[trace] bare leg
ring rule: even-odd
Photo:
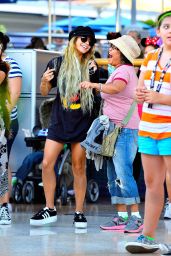
[[[85,150],[81,148],[80,143],[75,143],[71,145],[72,153],[72,166],[74,178],[74,187],[75,193],[76,207],[76,211],[78,211],[82,212],[83,210],[83,206],[85,197],[87,181],[86,178],[86,157]]]
[[[127,212],[127,208],[125,204],[117,204],[116,207],[117,211],[120,212]]]
[[[139,205],[137,204],[132,204],[134,205],[130,205],[130,209],[132,213],[135,212],[139,212]]]
[[[118,204],[117,206],[116,204],[117,211],[123,212],[127,212],[127,206],[123,204]],[[130,205],[131,212],[138,212],[139,210],[138,204],[132,204],[134,205]]]
[[[142,160],[144,172],[145,181],[146,185],[145,209],[144,223],[143,234],[147,236],[154,237],[155,235],[155,231],[157,227],[161,212],[163,207],[164,199],[164,186],[163,186],[165,178],[165,172],[166,168],[164,162],[164,158],[161,156],[154,156],[150,155],[142,154]]]
[[[171,175],[168,170],[167,172],[166,170],[166,183],[167,193],[168,195],[169,203],[171,203]]]
[[[58,156],[63,148],[63,144],[47,139],[45,145],[43,162],[42,167],[42,175],[44,190],[46,201],[46,206],[50,208],[53,208],[54,206],[54,197],[56,186],[56,176],[54,171],[54,167]]]
[[[5,193],[5,195],[1,197],[0,198],[0,204],[8,203],[9,193],[7,193],[9,192]]]
[[[171,156],[164,156],[164,160],[166,167],[167,171],[166,172],[166,183],[169,200],[169,203],[171,203]]]

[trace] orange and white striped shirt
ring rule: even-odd
[[[155,104],[153,104],[152,108],[148,108],[148,103],[144,103],[143,106],[142,115],[141,120],[139,126],[139,136],[150,137],[157,140],[171,137],[171,106],[167,105]],[[145,72],[144,80],[144,84],[147,89],[150,89],[150,81],[151,75],[157,60],[160,49],[158,49],[149,53],[145,59],[144,60],[141,67],[141,71]],[[171,64],[164,76],[162,86],[159,93],[165,94],[171,96]],[[160,65],[160,60],[157,66],[155,77],[154,88],[156,92],[156,88],[159,82],[160,76],[161,76],[162,68]]]

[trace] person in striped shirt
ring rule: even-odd
[[[14,59],[10,57],[5,54],[5,51],[10,40],[8,36],[1,32],[0,33],[0,42],[2,45],[2,60],[9,64],[10,68],[8,75],[9,91],[10,89],[11,102],[10,109],[11,113],[10,118],[11,116],[11,124],[10,128],[11,134],[7,140],[8,158],[9,159],[12,146],[19,129],[18,119],[17,112],[17,102],[19,98],[21,92],[22,80],[22,72],[18,64]],[[9,192],[11,189],[11,171],[10,166],[8,170],[9,178]]]
[[[126,244],[126,249],[132,253],[151,253],[158,250],[159,246],[154,239],[156,230],[163,207],[164,201],[164,183],[167,170],[171,179],[171,10],[161,14],[157,20],[157,35],[161,37],[163,44],[160,48],[149,53],[142,63],[138,86],[136,94],[138,101],[143,103],[143,108],[141,120],[139,126],[139,151],[141,154],[144,172],[146,187],[145,212],[143,233],[139,236],[135,242],[130,242]]]

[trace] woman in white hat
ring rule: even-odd
[[[116,206],[117,213],[111,221],[99,227],[105,230],[122,230],[130,233],[142,231],[142,219],[139,212],[138,204],[140,200],[137,186],[133,176],[133,163],[137,150],[137,142],[139,118],[138,111],[137,112],[137,105],[129,121],[122,129],[116,143],[113,157],[107,160],[107,171],[109,191],[111,195],[111,203]],[[114,129],[115,125],[121,124],[121,123],[127,114],[133,102],[136,88],[138,81],[133,64],[133,60],[139,56],[140,52],[140,48],[134,39],[131,36],[126,35],[109,41],[110,45],[109,52],[109,63],[117,68],[115,70],[111,75],[105,84],[93,83],[86,81],[80,83],[81,88],[84,88],[88,90],[94,88],[101,92],[101,96],[104,101],[103,108],[103,114],[108,116],[110,121],[110,126]],[[130,219],[128,216],[127,206],[130,206],[131,214]]]

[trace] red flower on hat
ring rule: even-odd
[[[160,38],[156,36],[152,38],[151,37],[147,37],[145,43],[146,46],[151,45],[156,46],[159,39]]]

